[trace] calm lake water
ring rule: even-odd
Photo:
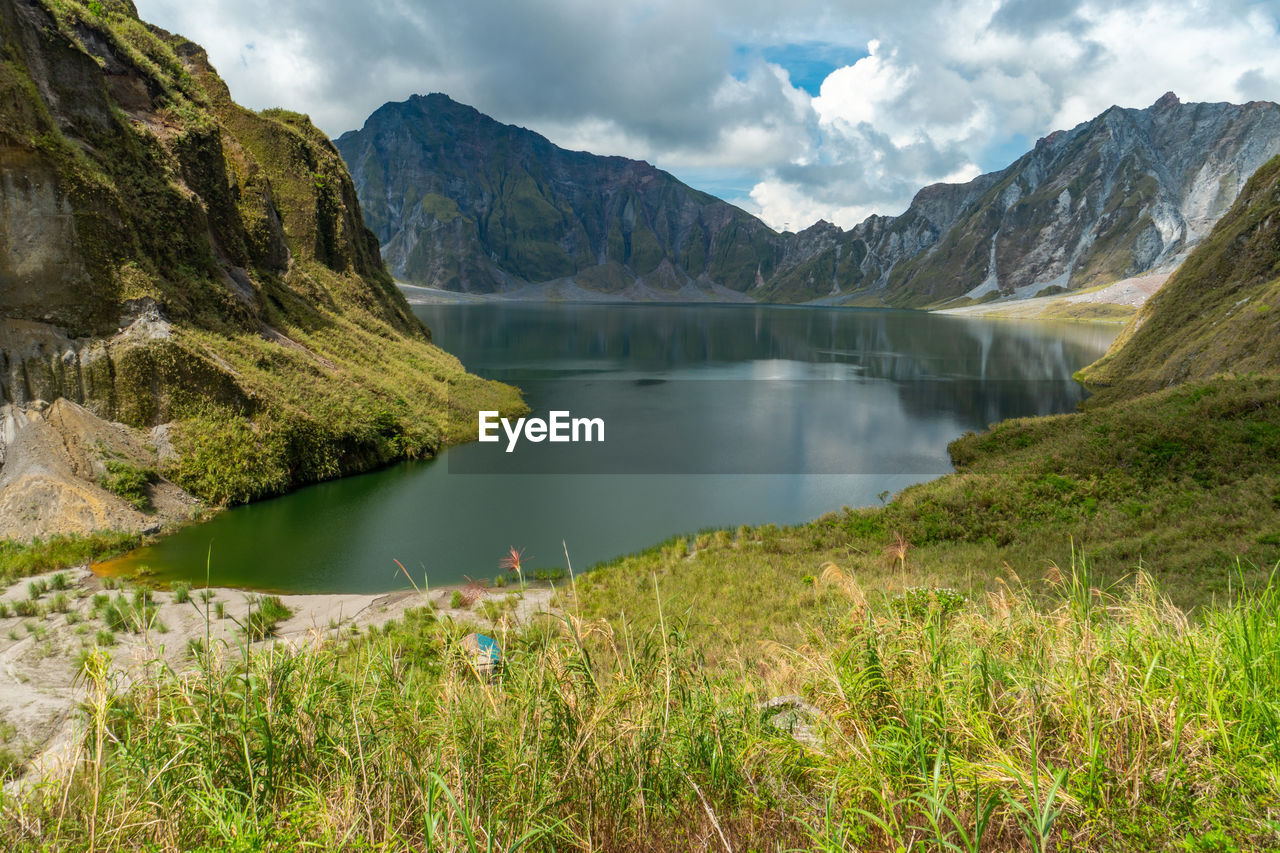
[[[801,522],[842,507],[876,504],[879,496],[950,471],[946,443],[1004,418],[1072,411],[1085,394],[1070,375],[1103,354],[1119,327],[985,320],[895,311],[780,307],[472,304],[417,307],[438,342],[474,372],[521,386],[536,417],[557,409],[605,420],[604,444],[521,444],[510,454],[503,443],[456,446],[435,459],[313,486],[279,498],[231,510],[116,561],[112,571],[148,566],[162,578],[203,582],[210,548],[213,584],[298,592],[374,592],[407,587],[392,558],[435,585],[494,576],[508,546],[524,547],[527,567],[563,566],[562,539],[577,570],[680,534],[711,527]]]

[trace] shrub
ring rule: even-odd
[[[964,595],[952,589],[946,588],[935,589],[920,587],[907,588],[891,600],[891,607],[899,616],[923,621],[932,612],[944,618],[962,608],[968,600]]]
[[[146,488],[159,478],[155,468],[137,466],[121,460],[112,459],[105,462],[105,473],[99,477],[98,482],[102,488],[120,497],[140,511],[148,512],[153,508]]]
[[[152,629],[164,633],[168,629],[156,617],[156,610],[151,593],[143,589],[136,589],[130,599],[120,594],[108,601],[102,601],[95,595],[95,610],[107,627],[114,631],[126,631],[132,633],[140,633]]]
[[[245,634],[251,641],[259,641],[275,635],[279,623],[292,616],[294,612],[277,596],[267,596],[250,600],[250,607],[242,627]]]
[[[284,491],[289,485],[286,437],[270,423],[256,425],[239,413],[212,409],[182,422],[175,435],[175,444],[180,453],[167,475],[189,491],[214,504],[232,505]]]

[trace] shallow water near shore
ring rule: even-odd
[[[112,574],[147,567],[159,578],[203,583],[208,559],[212,584],[292,592],[380,592],[409,586],[393,559],[401,560],[419,584],[439,585],[495,576],[508,546],[525,548],[525,570],[564,566],[563,540],[576,571],[678,534],[742,524],[800,523],[841,507],[877,504],[883,495],[948,472],[947,442],[1004,418],[1072,411],[1086,393],[1070,375],[1102,354],[1119,329],[1110,325],[982,320],[887,310],[763,306],[553,305],[490,303],[415,306],[439,345],[457,355],[471,371],[521,386],[535,417],[557,409],[604,420],[605,443],[522,443],[510,454],[501,443],[455,446],[438,458],[308,487],[288,495],[227,511],[101,567]]]

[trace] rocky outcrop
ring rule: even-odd
[[[857,285],[880,294],[891,304],[915,307],[1051,294],[1114,282],[1151,271],[1171,271],[1226,212],[1252,173],[1280,150],[1280,106],[1262,101],[1246,104],[1181,104],[1171,92],[1144,111],[1113,107],[1094,120],[1039,140],[1034,149],[1006,169],[958,187],[930,187],[920,193],[908,211],[880,234],[867,238],[855,227],[850,237],[881,262],[875,277],[865,276]]]
[[[303,116],[283,110],[255,112],[236,105],[199,46],[141,22],[129,0],[0,0],[0,29],[6,61],[0,64],[0,403],[18,407],[63,398],[103,419],[146,430],[164,424],[174,453],[159,464],[176,481],[214,503],[244,500],[407,457],[429,455],[461,434],[464,406],[487,401],[518,407],[513,390],[468,376],[454,358],[437,349],[383,269],[376,237],[366,229],[351,178],[332,143]],[[0,476],[11,485],[18,458],[20,444],[9,447]],[[43,534],[47,526],[37,521],[10,533],[20,539]]]
[[[669,293],[691,288],[712,294],[713,285],[741,293],[750,291],[772,274],[781,257],[780,237],[761,221],[731,205],[693,189],[646,162],[563,150],[536,133],[498,122],[440,93],[384,105],[368,118],[362,130],[345,133],[335,143],[351,169],[358,195],[392,274],[408,282],[472,293],[500,292],[534,283],[571,281],[591,291],[606,293],[649,291]]]
[[[796,234],[778,234],[744,212],[690,188],[644,162],[565,151],[533,132],[503,124],[438,94],[384,106],[335,143],[352,170],[357,192],[394,274],[407,282],[463,292],[492,293],[543,285],[532,292],[565,295],[577,290],[619,298],[699,297],[722,300],[729,294],[761,301],[934,307],[1060,293],[1175,268],[1231,205],[1249,175],[1280,150],[1280,107],[1274,104],[1182,104],[1170,93],[1145,110],[1113,108],[1091,121],[1050,135],[1008,168],[961,183],[924,187],[900,217],[873,216],[847,231],[822,221]]]
[[[145,511],[100,485],[108,472],[108,463],[123,464],[137,470],[155,470],[160,455],[150,434],[98,418],[86,409],[61,398],[50,405],[38,400],[27,406],[0,405],[0,539],[26,540],[34,529],[44,534],[85,535],[104,530],[157,532],[162,527],[188,520],[200,507],[200,502],[172,483],[159,477],[145,486]]]

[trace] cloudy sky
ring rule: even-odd
[[[774,227],[799,229],[822,217],[848,228],[872,212],[900,213],[919,186],[1003,167],[1053,129],[1071,127],[1113,105],[1144,107],[1171,89],[1185,101],[1280,100],[1280,1],[1186,0],[1087,2],[1068,0],[598,0],[152,0],[135,0],[143,18],[203,44],[238,101],[254,108],[284,106],[306,112],[331,136],[361,126],[365,117],[384,102],[439,90],[500,120],[534,129],[562,146],[644,159],[760,215]]]

